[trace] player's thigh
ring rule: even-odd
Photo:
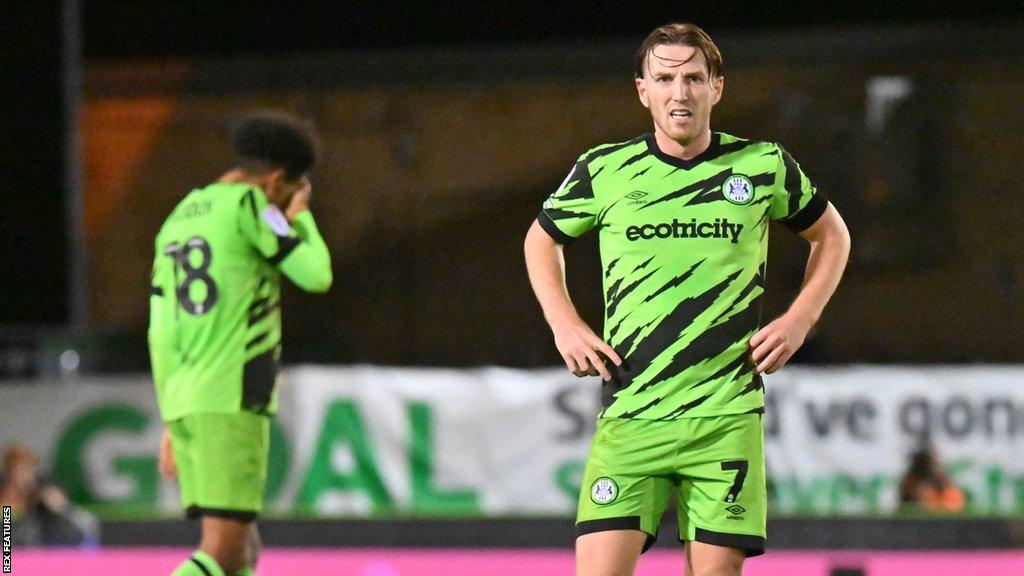
[[[576,576],[631,576],[634,572],[640,555],[649,536],[644,532],[637,530],[612,530],[589,533],[579,536],[576,541]]]
[[[691,541],[686,543],[687,576],[741,576],[743,565],[746,555],[743,550],[737,548],[718,546],[696,541]]]
[[[603,419],[598,422],[598,429],[592,442],[584,472],[579,496],[576,531],[578,536],[599,532],[622,530],[642,531],[648,535],[647,548],[655,541],[661,516],[671,499],[674,485],[668,472],[671,468],[671,460],[676,450],[672,435],[662,424],[613,419]]]
[[[248,565],[253,567],[257,564],[262,547],[262,541],[258,531],[257,524],[253,522],[250,529],[248,539],[248,545],[247,549],[248,553]]]
[[[201,521],[203,541],[219,548],[236,548],[241,551],[245,551],[250,544],[252,532],[255,522],[242,522],[232,519],[214,516],[205,516]]]
[[[203,517],[213,515],[244,522],[251,521],[262,508],[267,472],[267,457],[269,449],[269,417],[247,412],[235,414],[203,414],[186,417],[192,429],[193,439],[192,461],[195,474],[193,505]]]
[[[745,555],[752,556],[763,553],[766,543],[767,497],[764,458],[763,425],[759,414],[736,415],[690,419],[688,435],[698,449],[687,450],[678,470],[680,480],[677,497],[679,512],[680,540],[742,550]]]

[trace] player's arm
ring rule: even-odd
[[[286,215],[301,242],[290,254],[281,261],[279,268],[284,274],[303,290],[320,293],[328,291],[333,281],[333,277],[329,252],[325,242],[320,234],[308,205],[311,192],[311,187],[306,180],[306,186],[294,194],[289,204]]]
[[[328,290],[333,280],[330,257],[327,247],[320,234],[308,206],[310,190],[307,182],[306,187],[295,193],[285,213],[267,201],[265,196],[255,190],[249,191],[240,213],[241,229],[256,249],[294,283],[305,291],[322,293]],[[246,205],[251,203],[251,211]]]
[[[819,318],[838,285],[847,262],[850,248],[850,234],[841,216],[832,204],[828,203],[822,215],[811,225],[799,233],[811,245],[802,287],[798,295],[785,313],[764,327],[751,338],[752,355],[758,372],[773,373],[782,367],[803,343],[807,334]]]
[[[554,336],[556,346],[568,369],[577,376],[599,375],[606,380],[611,380],[611,373],[602,360],[602,355],[618,365],[622,363],[621,359],[613,349],[593,332],[579,316],[570,298],[565,280],[563,246],[552,238],[541,226],[539,220],[533,223],[526,236],[524,250],[528,274],[532,287]]]
[[[150,284],[149,313],[149,324],[147,334],[151,370],[154,382],[158,388],[162,387],[179,362],[181,355],[177,349],[175,332],[176,328],[175,315],[177,303],[174,293],[174,262],[164,254],[164,240],[158,235],[155,243],[155,253]]]

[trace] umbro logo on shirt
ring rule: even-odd
[[[635,190],[629,194],[624,197],[630,201],[626,204],[630,206],[646,204],[649,200],[643,199],[650,193],[639,190]]]
[[[712,222],[702,222],[698,223],[696,219],[692,219],[688,222],[682,222],[676,219],[669,223],[636,225],[630,226],[626,229],[626,236],[629,241],[674,238],[728,238],[732,243],[736,243],[744,225],[729,222],[727,218],[717,218]]]

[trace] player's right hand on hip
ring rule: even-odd
[[[606,361],[610,361],[617,366],[622,365],[622,360],[613,348],[596,335],[582,320],[574,319],[564,323],[552,325],[556,346],[568,369],[577,377],[592,376],[601,376],[603,380],[609,381],[613,378]]]

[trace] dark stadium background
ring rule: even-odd
[[[741,136],[780,140],[844,213],[855,247],[843,284],[794,364],[837,366],[873,364],[926,366],[1024,364],[1024,188],[1018,166],[1024,154],[1024,12],[1010,3],[924,2],[646,2],[642,7],[620,2],[344,2],[323,6],[300,2],[66,2],[16,0],[0,5],[0,384],[61,376],[63,351],[77,350],[74,372],[86,377],[146,373],[146,295],[152,235],[179,195],[217,175],[229,158],[223,136],[233,109],[271,102],[313,116],[335,143],[314,179],[314,211],[332,251],[336,281],[327,299],[288,290],[284,315],[285,363],[465,368],[492,365],[526,368],[557,366],[559,360],[525,278],[521,240],[541,202],[583,149],[599,142],[631,137],[649,121],[631,93],[631,52],[651,27],[670,21],[693,21],[708,30],[725,51],[726,94],[713,126]],[[568,519],[419,519],[288,520],[266,525],[265,539],[277,546],[330,545],[340,539],[352,546],[569,546]],[[773,545],[791,549],[1020,548],[1021,520],[972,516],[936,522],[907,518],[781,518],[774,524]],[[798,288],[805,256],[801,244],[780,229],[773,231],[765,315],[780,312]],[[191,545],[195,536],[178,520],[104,522],[104,544]],[[600,323],[600,284],[594,238],[569,248],[569,282],[584,317]],[[914,89],[874,132],[864,127],[866,80],[908,78]],[[149,137],[128,180],[102,156],[137,145]],[[428,126],[417,113],[448,95],[465,107]],[[543,149],[536,166],[515,170],[531,148]],[[481,117],[479,147],[467,114]],[[139,126],[110,122],[127,111]],[[81,117],[68,116],[67,101],[80,105]],[[532,143],[547,131],[554,142]],[[438,134],[448,124],[465,131]],[[425,186],[429,174],[447,179]],[[498,125],[511,117],[523,127]]]
[[[831,60],[843,70],[860,58],[904,59],[903,67],[925,51],[912,45],[935,41],[940,59],[957,62],[937,71],[934,58],[917,95],[955,110],[944,75],[955,77],[957,65],[972,69],[975,56],[1019,61],[1019,35],[1011,31],[1022,14],[1008,4],[943,2],[917,3],[657,2],[626,8],[619,2],[564,3],[374,2],[312,7],[312,3],[116,2],[78,2],[80,51],[74,55],[85,67],[70,78],[89,91],[128,95],[141,88],[127,79],[151,61],[171,66],[210,62],[214,70],[227,70],[238,61],[289,69],[291,60],[326,70],[321,80],[293,71],[276,86],[254,85],[255,90],[282,91],[361,82],[382,87],[407,85],[439,71],[441,77],[481,84],[489,73],[498,78],[566,73],[619,75],[627,88],[630,48],[653,26],[669,20],[691,20],[702,24],[726,46],[726,67],[771,61],[790,62],[788,72],[800,76]],[[846,282],[828,313],[833,318],[795,361],[947,363],[1020,360],[1024,344],[1020,307],[1005,307],[998,301],[1019,291],[1024,258],[1018,231],[1006,229],[1021,205],[1020,193],[1002,195],[1001,216],[977,233],[1001,243],[974,264],[991,276],[953,300],[941,295],[962,280],[957,273],[975,232],[956,213],[964,198],[950,190],[970,184],[950,181],[940,170],[956,152],[933,146],[952,121],[909,110],[889,147],[913,156],[897,166],[881,157],[865,158],[842,123],[851,121],[811,102],[810,117],[778,119],[779,110],[744,111],[743,121],[724,121],[725,128],[746,136],[782,139],[845,212],[860,248],[876,252],[853,260]],[[537,367],[557,362],[522,272],[517,243],[545,187],[504,195],[506,206],[487,206],[486,217],[463,204],[468,216],[440,225],[420,222],[387,238],[373,233],[337,264],[351,283],[336,287],[329,315],[300,295],[286,316],[286,360],[465,366],[494,363]],[[98,293],[108,288],[89,278],[124,255],[96,256],[73,206],[92,208],[86,196],[65,194],[66,167],[58,151],[64,143],[60,56],[59,2],[5,2],[4,58],[3,161],[2,261],[4,297],[0,299],[0,328],[1,337],[11,346],[55,346],[67,338],[97,351],[82,366],[99,370],[145,369],[144,318],[134,293]],[[932,191],[924,209],[905,208],[893,221],[878,222],[865,199],[866,174],[875,174],[883,184],[908,172]],[[778,312],[796,288],[800,253],[772,248],[779,257],[766,313]],[[596,284],[594,244],[584,242],[569,274],[583,292]],[[955,305],[969,316],[995,315],[998,327],[975,322],[952,331],[936,309]],[[446,275],[471,274],[478,278],[426,301],[414,295]],[[224,93],[236,78],[191,78],[197,94]],[[885,311],[847,331],[863,313],[858,294],[874,293]],[[927,284],[899,282],[901,268],[933,270],[937,281]],[[900,318],[901,342],[886,341],[878,327],[895,312]],[[347,318],[349,327],[334,340],[320,338],[328,318]],[[528,60],[530,49],[556,54],[548,71]],[[495,322],[523,336],[521,346],[508,348]],[[585,316],[599,323],[599,302],[580,301]],[[1012,130],[1000,135],[997,156],[1021,136]],[[446,254],[441,245],[459,238],[466,253]],[[744,104],[744,93],[728,92],[725,109]],[[906,303],[888,309],[896,293],[908,290]],[[912,201],[897,192],[887,201],[893,206]],[[103,312],[111,307],[136,307],[133,314]],[[418,106],[415,93],[394,108]],[[578,56],[594,45],[604,57]],[[452,326],[441,338],[430,332],[437,326]],[[389,208],[379,208],[376,218],[387,221]],[[550,181],[557,182],[559,168],[551,168]],[[1009,118],[1019,120],[1019,110],[1008,110]],[[337,78],[352,69],[359,77]],[[110,359],[101,350],[119,348]],[[776,233],[775,246],[789,240]],[[344,174],[333,184],[345,188]],[[518,51],[521,59],[501,60]]]
[[[703,0],[682,3],[659,0],[632,5],[608,0],[589,2],[419,2],[406,0],[361,3],[247,2],[108,2],[83,0],[82,6],[85,58],[91,60],[149,57],[313,53],[349,48],[442,47],[465,47],[542,42],[578,44],[604,40],[634,41],[656,26],[669,21],[691,21],[718,33],[756,33],[768,31],[792,31],[877,26],[889,28],[928,23],[952,27],[970,23],[998,23],[1021,18],[1020,11],[1008,4],[991,2],[967,3],[945,0],[933,2],[718,2]]]

